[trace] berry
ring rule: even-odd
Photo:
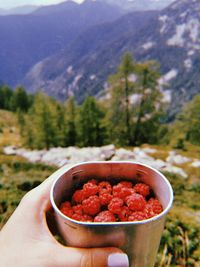
[[[79,204],[77,205],[72,207],[72,208],[74,212],[75,213],[81,215],[83,215],[83,208],[81,204]]]
[[[98,186],[92,182],[91,181],[87,182],[85,185],[84,183],[83,190],[85,198],[87,198],[91,196],[96,195],[98,192]]]
[[[145,199],[142,195],[136,193],[134,194],[133,194],[127,197],[126,202],[126,203],[130,210],[135,211],[140,211],[144,210],[146,204],[146,200]]]
[[[113,213],[107,210],[100,212],[99,214],[95,216],[94,221],[95,222],[114,222],[116,221],[115,217]]]
[[[124,199],[128,196],[134,193],[134,190],[131,188],[126,187],[121,184],[117,184],[119,185],[113,186],[113,196],[116,197],[123,199]]]
[[[150,198],[148,202],[148,205],[150,205],[154,213],[154,214],[158,214],[162,212],[163,209],[161,204],[157,199],[151,198]]]
[[[97,214],[100,210],[101,206],[99,197],[95,195],[96,196],[91,196],[88,198],[84,200],[83,199],[82,206],[83,204],[83,209],[84,213],[88,215],[92,215],[92,216]]]
[[[147,218],[146,214],[140,211],[135,211],[137,212],[133,212],[129,215],[128,220],[129,221],[139,221],[147,219]]]
[[[82,190],[76,190],[73,195],[72,198],[76,203],[82,203],[82,202],[85,198],[84,191]]]
[[[108,205],[112,199],[114,197],[109,193],[108,193],[104,192],[106,193],[101,193],[99,196],[100,201],[101,205]]]
[[[110,183],[105,181],[101,181],[103,182],[100,182],[98,186],[99,188],[99,193],[111,193],[112,191],[112,187]]]
[[[130,214],[130,211],[128,207],[127,206],[123,206],[118,214],[119,221],[128,221],[128,218]]]
[[[119,182],[118,184],[123,186],[124,187],[132,188],[133,185],[132,182],[126,181],[121,181],[123,182]]]
[[[124,202],[123,201],[123,200],[117,197],[114,197],[110,202],[108,206],[108,210],[113,213],[116,214],[120,213],[121,209],[121,206],[122,208]]]
[[[149,186],[143,183],[137,183],[134,187],[135,192],[140,194],[145,197],[147,197],[149,195],[150,191],[150,190]]]
[[[60,210],[65,216],[72,217],[72,216],[74,213],[73,208],[72,210],[71,203],[69,201],[65,201],[67,202],[62,203],[60,207]]]

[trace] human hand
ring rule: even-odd
[[[54,178],[54,174],[39,186],[26,194],[8,221],[0,232],[0,266],[3,267],[60,267],[107,267],[129,267],[127,255],[123,253],[120,249],[108,247],[106,248],[95,248],[89,249],[66,247],[60,244],[52,235],[47,225],[46,214],[51,209],[51,205],[49,197],[49,192]]]

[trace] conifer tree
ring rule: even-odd
[[[76,121],[76,106],[75,102],[74,97],[70,97],[67,101],[65,105],[65,130],[64,128],[65,132],[64,142],[65,146],[73,146],[76,144],[77,138]]]
[[[97,104],[95,99],[93,97],[89,96],[85,99],[85,100],[80,109],[79,118],[79,126],[78,124],[79,130],[79,137],[80,145],[83,146],[99,146],[103,144],[104,142],[105,130],[102,124],[102,119],[104,115],[102,111]]]

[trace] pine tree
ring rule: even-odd
[[[12,99],[11,106],[12,104],[12,110],[15,111],[18,109],[19,109],[24,112],[28,112],[27,111],[29,107],[29,99],[27,94],[24,88],[22,87],[17,87],[13,94]]]
[[[76,121],[76,106],[75,101],[73,97],[70,97],[67,101],[65,105],[65,131],[64,142],[65,146],[73,146],[76,144],[77,138]]]
[[[103,144],[104,144],[105,130],[102,124],[102,119],[104,115],[102,111],[97,104],[95,99],[90,96],[85,99],[85,100],[80,109],[79,118],[79,122],[78,126],[79,130],[79,135],[80,145],[83,146],[99,146]]]
[[[35,96],[33,105],[28,114],[28,124],[27,131],[31,132],[31,139],[33,142],[32,147],[35,147],[40,149],[43,148],[49,149],[52,146],[57,146],[58,142],[57,136],[56,119],[56,103],[49,97],[43,93],[39,91]],[[28,142],[30,146],[30,139]],[[31,126],[29,122],[29,121],[31,121]]]
[[[135,117],[134,122],[135,120],[133,139],[133,144],[138,145],[145,142],[151,143],[151,141],[156,142],[157,131],[159,127],[160,123],[159,121],[162,113],[161,111],[162,105],[161,106],[162,95],[159,89],[158,80],[160,76],[159,73],[159,65],[154,61],[145,61],[147,62],[137,64],[137,83],[136,85],[138,94],[140,95],[140,100],[135,108],[134,117]]]
[[[111,105],[109,115],[109,119],[111,123],[110,126],[111,135],[111,139],[113,139],[118,143],[122,145],[131,145],[131,118],[130,103],[129,98],[130,100],[130,94],[133,92],[134,82],[130,79],[131,73],[132,75],[135,68],[135,63],[129,53],[124,55],[124,56],[116,74],[111,76],[109,79],[109,83],[111,88]]]
[[[176,121],[174,126],[175,136],[173,136],[173,138],[177,138],[177,143],[179,139],[185,140],[195,145],[200,145],[200,99],[200,95],[196,95],[191,101],[186,104],[186,105],[182,110],[177,116]]]

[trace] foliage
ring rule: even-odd
[[[142,63],[135,62],[129,54],[125,54],[116,74],[110,77],[110,84],[111,94],[110,109],[108,118],[110,121],[110,127],[112,134],[112,140],[121,145],[139,145],[146,142],[149,143],[157,143],[159,139],[159,135],[161,126],[161,119],[163,115],[162,105],[164,104],[161,103],[162,97],[158,84],[159,72],[159,68],[157,63],[153,61],[149,61]],[[138,99],[135,101],[131,100],[134,96]]]
[[[171,144],[175,146],[175,147],[179,147],[184,150],[184,145],[186,142],[190,142],[192,144],[200,146],[200,95],[196,95],[192,100],[183,107],[182,111],[178,114],[177,115],[176,120],[173,125],[170,132],[171,139],[175,142]]]
[[[105,130],[103,126],[102,120],[104,116],[103,112],[97,104],[96,100],[92,97],[87,97],[84,102],[80,109],[79,118],[79,135],[80,145],[83,146],[99,146],[103,144],[104,142]]]

